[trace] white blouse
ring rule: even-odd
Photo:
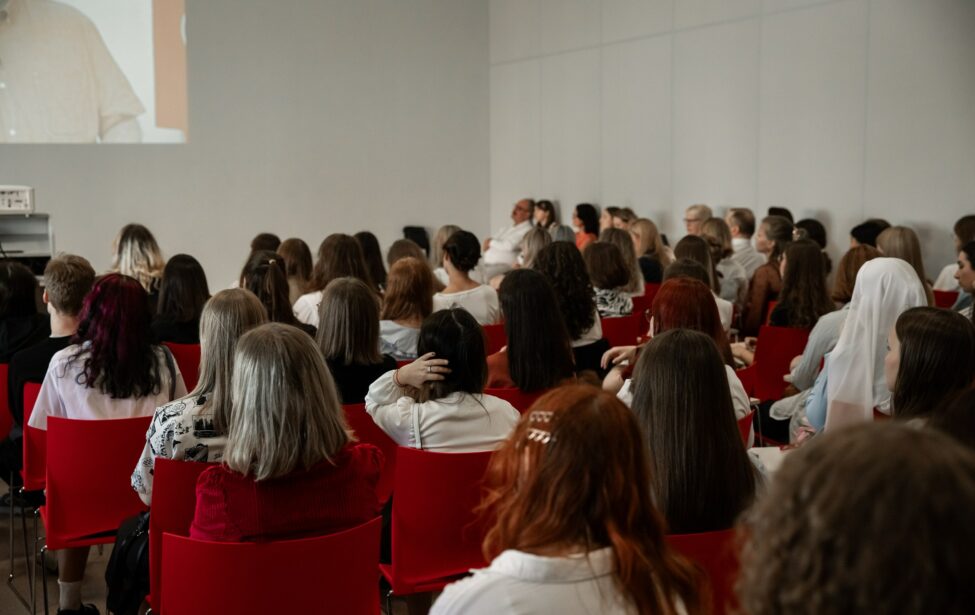
[[[559,557],[545,557],[514,550],[507,550],[498,555],[487,568],[472,571],[473,575],[447,586],[432,608],[431,615],[493,615],[499,613],[522,615],[549,613],[564,615],[635,615],[637,611],[629,598],[619,591],[613,576],[613,548],[607,547],[589,553]]]
[[[319,306],[322,300],[323,295],[323,291],[315,291],[301,296],[294,302],[293,309],[295,316],[300,322],[317,327],[319,326]]]
[[[391,356],[398,361],[417,359],[417,348],[420,329],[418,328],[404,326],[390,320],[380,320],[380,352]]]
[[[393,377],[395,371],[389,371],[371,385],[365,399],[366,409],[376,424],[400,446],[440,452],[474,452],[493,451],[506,439],[520,419],[519,413],[507,401],[488,395],[475,395],[457,392],[442,398],[421,403],[406,395],[406,391],[395,384]]]
[[[494,324],[500,321],[501,314],[497,292],[491,286],[482,284],[472,289],[448,294],[442,293],[435,294],[433,298],[433,305],[434,311],[455,308],[462,308],[466,310],[482,325]]]
[[[96,387],[88,387],[76,381],[82,371],[87,352],[71,362],[71,357],[80,350],[76,343],[56,353],[52,358],[28,425],[46,431],[48,416],[88,420],[132,418],[142,416],[151,416],[157,407],[164,405],[174,398],[185,397],[187,393],[184,381],[177,365],[173,362],[174,374],[171,375],[164,348],[158,346],[154,348],[161,382],[159,391],[152,395],[119,399],[103,393]]]

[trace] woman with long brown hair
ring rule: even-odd
[[[398,360],[408,360],[417,358],[417,342],[422,321],[432,313],[434,288],[436,280],[426,261],[411,257],[407,257],[396,261],[388,273],[380,317],[380,339],[381,351],[392,356]]]
[[[367,267],[362,249],[358,241],[352,236],[336,233],[325,238],[319,248],[316,262],[312,271],[312,275],[304,294],[296,300],[293,307],[295,315],[300,322],[317,327],[319,326],[319,306],[322,301],[323,292],[330,282],[341,277],[353,277],[360,280],[371,289],[376,289]]]
[[[492,458],[485,481],[488,490],[481,509],[494,521],[484,541],[484,553],[492,565],[447,588],[432,609],[435,615],[496,613],[505,610],[502,605],[520,604],[520,612],[631,614],[701,613],[698,573],[682,559],[671,552],[664,538],[666,524],[655,508],[649,490],[651,478],[640,428],[633,414],[612,395],[581,384],[558,388],[539,399],[523,416],[514,432]]]

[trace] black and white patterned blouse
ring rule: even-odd
[[[595,295],[597,311],[600,317],[614,317],[625,316],[631,314],[633,310],[633,304],[631,296],[621,289],[595,289]]]

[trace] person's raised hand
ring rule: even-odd
[[[440,381],[445,379],[445,375],[451,372],[448,366],[448,360],[435,358],[435,353],[431,352],[419,357],[412,362],[398,369],[395,374],[395,382],[401,386],[409,386],[419,389],[426,381]]]

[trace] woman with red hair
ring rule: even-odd
[[[655,507],[649,491],[650,473],[639,424],[632,412],[610,394],[588,386],[574,385],[558,388],[539,399],[521,419],[514,432],[493,457],[485,479],[488,491],[481,509],[494,521],[484,541],[484,552],[491,565],[446,588],[432,609],[434,615],[474,615],[503,612],[599,613],[611,615],[701,613],[699,576],[695,569],[670,550],[664,538],[665,524]]]
[[[668,280],[661,286],[647,314],[650,325],[648,337],[653,337],[665,331],[676,329],[689,329],[704,333],[713,339],[725,364],[725,369],[736,417],[741,418],[751,411],[750,400],[734,370],[730,346],[724,331],[713,295],[707,285],[698,280],[684,277],[677,277]],[[640,348],[636,346],[613,347],[602,356],[602,367],[614,366],[603,382],[603,389],[618,393],[621,399],[628,404],[632,402],[631,382],[625,377],[629,367],[635,365]]]
[[[152,416],[156,408],[188,394],[183,379],[170,353],[165,347],[154,344],[150,326],[150,306],[147,292],[136,279],[113,272],[99,279],[85,298],[79,318],[79,326],[71,345],[53,356],[29,421],[29,427],[46,430],[48,416],[92,420]],[[80,596],[89,547],[58,550],[60,601],[59,614],[98,614],[94,605],[81,605]],[[112,442],[90,442],[90,446],[113,446]]]

